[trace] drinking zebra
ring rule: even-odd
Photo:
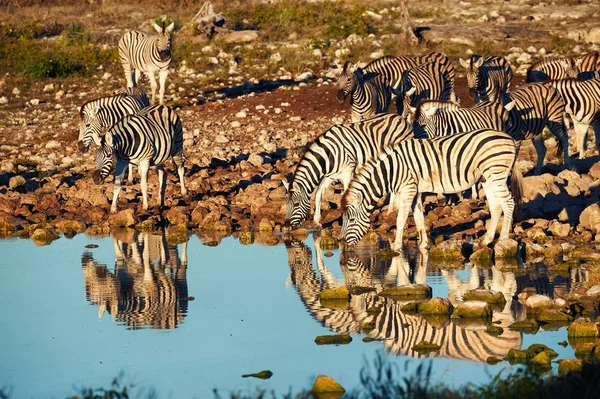
[[[564,165],[568,168],[572,167],[568,149],[568,135],[564,128],[565,103],[556,89],[544,83],[529,83],[502,95],[502,103],[506,105],[514,101],[514,107],[509,111],[510,125],[509,134],[518,142],[531,139],[536,150],[538,159],[534,172],[538,176],[541,172],[546,152],[546,148],[543,141],[542,132],[546,126],[557,138],[557,155],[564,155]]]
[[[402,141],[414,136],[412,126],[397,114],[384,114],[355,123],[335,125],[316,138],[303,155],[289,184],[284,179],[284,184],[288,192],[286,223],[296,229],[310,212],[310,195],[316,188],[314,222],[319,225],[321,216],[321,198],[328,186],[334,181],[339,179],[346,189],[356,168],[381,152],[385,147]]]
[[[575,78],[579,76],[580,72],[579,68],[575,65],[575,60],[572,58],[566,58],[546,57],[533,64],[528,68],[526,81],[527,83],[536,82],[540,82],[557,79],[562,79],[570,77]]]
[[[522,177],[516,165],[516,145],[512,138],[503,132],[484,129],[478,131],[457,134],[436,139],[408,140],[387,148],[383,153],[369,161],[356,171],[342,199],[343,221],[342,236],[348,245],[355,245],[369,228],[369,218],[378,201],[389,193],[395,193],[396,206],[399,210],[396,222],[397,230],[394,245],[395,249],[402,246],[402,236],[408,213],[412,209],[422,249],[429,244],[425,227],[421,193],[428,192],[449,194],[464,191],[483,179],[482,185],[490,208],[491,222],[481,244],[486,245],[492,241],[500,216],[505,213],[500,238],[507,238],[512,226],[513,210],[520,207]],[[512,169],[511,191],[506,182]]]
[[[119,55],[124,71],[127,82],[127,87],[135,87],[139,81],[142,72],[146,74],[150,81],[152,92],[151,103],[155,104],[157,84],[156,79],[156,73],[158,73],[160,86],[159,93],[159,100],[160,104],[164,104],[165,83],[168,75],[171,62],[171,33],[174,28],[174,22],[166,27],[164,21],[162,27],[153,22],[153,26],[158,34],[154,35],[139,31],[130,31],[124,34],[118,43]]]
[[[143,209],[148,209],[147,192],[147,175],[150,166],[156,166],[158,171],[160,195],[160,206],[164,205],[165,175],[163,164],[168,158],[172,158],[177,168],[181,187],[181,193],[184,197],[187,193],[184,181],[183,131],[180,119],[172,109],[163,105],[157,105],[145,109],[137,114],[127,116],[119,121],[104,135],[96,155],[97,161],[97,168],[93,175],[94,182],[101,185],[108,175],[114,170],[115,176],[114,191],[111,208],[111,213],[116,212],[119,193],[126,165],[130,163],[139,167],[143,200]]]
[[[564,79],[547,82],[549,85],[557,90],[564,101],[565,105],[565,111],[573,122],[577,136],[576,141],[580,159],[584,157],[586,141],[588,131],[590,126],[594,130],[596,146],[600,151],[600,79],[592,79],[583,81],[575,79]]]
[[[475,96],[475,102],[478,103],[482,101],[498,101],[502,93],[507,91],[513,76],[513,71],[506,59],[496,56],[484,57],[473,55],[469,62],[460,58],[460,63],[466,70],[466,75],[468,88]]]
[[[350,97],[350,105],[352,116],[352,121],[356,122],[362,119],[370,117],[380,113],[387,112],[389,108],[391,99],[391,90],[385,77],[379,75],[368,78],[365,77],[362,69],[348,61],[344,65],[341,73],[338,79],[338,87],[337,98],[340,103],[344,102],[349,95]]]
[[[402,81],[402,87],[397,95],[396,102],[397,112],[407,118],[410,112],[410,107],[415,107],[421,102],[425,100],[450,100],[453,89],[448,82],[448,78],[444,75],[444,71],[440,63],[434,62],[428,62],[419,65],[411,69],[404,74]]]

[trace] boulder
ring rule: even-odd
[[[551,308],[555,305],[552,299],[545,295],[535,294],[528,297],[525,304],[528,310],[536,313],[548,308]]]
[[[399,286],[386,289],[380,292],[379,295],[385,297],[390,297],[394,299],[401,298],[430,298],[432,293],[431,287],[425,284],[409,284],[407,285]]]
[[[48,229],[42,228],[36,228],[33,232],[30,237],[36,245],[41,246],[50,244],[53,241],[59,237],[55,233]]]
[[[313,385],[312,390],[313,393],[341,393],[345,392],[344,388],[340,384],[330,377],[326,375],[318,375]]]
[[[587,43],[600,44],[600,27],[594,27],[587,33],[586,38]]]
[[[591,296],[591,297],[600,295],[600,285],[594,285],[589,289],[587,290],[586,295]]]
[[[164,212],[165,217],[166,217],[170,224],[175,225],[186,224],[190,219],[190,209],[186,206],[175,206]]]
[[[463,256],[462,249],[463,244],[460,240],[454,239],[449,239],[433,246],[430,250],[429,256],[430,258],[447,259],[456,259],[460,260],[464,259],[464,254]]]
[[[108,222],[111,227],[127,227],[136,225],[140,221],[134,209],[125,209],[121,211],[110,215]]]
[[[472,253],[468,260],[472,261],[472,262],[482,266],[487,266],[491,264],[493,253],[492,249],[487,247],[479,249]]]
[[[430,352],[435,352],[440,350],[441,346],[435,343],[432,343],[428,341],[421,341],[421,342],[417,344],[412,347],[412,350],[421,354],[426,354]]]
[[[557,309],[544,309],[537,315],[536,320],[542,323],[568,323],[572,321],[573,317],[566,313],[562,312]]]
[[[488,303],[480,301],[469,301],[460,304],[455,308],[452,314],[451,318],[491,318],[493,312],[491,307]]]
[[[492,304],[498,304],[502,305],[506,304],[506,300],[503,293],[499,291],[492,291],[484,289],[474,289],[466,292],[463,297],[463,301],[480,301]]]
[[[430,300],[419,305],[419,313],[423,315],[427,314],[434,315],[448,315],[453,312],[454,307],[451,302],[447,298],[443,298],[435,297]]]
[[[570,234],[571,226],[567,223],[561,223],[557,221],[553,221],[550,225],[548,231],[555,237],[566,237]]]
[[[345,334],[338,334],[336,335],[329,335],[317,336],[315,339],[315,343],[318,345],[330,345],[332,344],[337,345],[344,344],[342,345],[348,344],[353,340],[349,335]]]
[[[566,375],[572,372],[580,372],[583,364],[581,359],[564,359],[560,361],[559,362],[558,373],[562,376]]]
[[[320,294],[320,299],[322,300],[335,299],[343,299],[348,300],[350,295],[349,290],[345,287],[337,287],[339,288],[331,289],[324,289]]]
[[[514,240],[509,238],[507,239],[499,239],[494,247],[494,258],[509,258],[516,257],[518,252],[518,243]]]
[[[584,209],[580,215],[579,220],[579,225],[593,232],[600,232],[600,207],[596,202]]]
[[[534,320],[529,319],[525,319],[525,320],[518,321],[508,326],[508,328],[515,331],[519,331],[527,333],[534,333],[538,331],[539,327],[538,323]]]
[[[600,336],[600,332],[599,327],[597,323],[593,322],[586,318],[580,318],[571,324],[568,328],[568,338],[580,338],[584,337],[593,338]]]

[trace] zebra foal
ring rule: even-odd
[[[284,184],[288,193],[286,223],[293,228],[299,227],[302,221],[306,219],[310,212],[310,195],[316,188],[314,222],[319,225],[321,216],[321,198],[328,186],[334,181],[339,179],[346,189],[356,168],[381,152],[385,147],[413,137],[412,125],[407,123],[401,116],[394,114],[383,114],[356,123],[335,125],[316,138],[310,145],[302,157],[289,184],[284,179]]]
[[[168,158],[172,158],[176,166],[179,177],[182,196],[188,195],[184,180],[183,131],[180,119],[172,109],[163,105],[157,105],[148,108],[137,114],[128,116],[122,119],[109,130],[101,140],[101,144],[96,154],[97,165],[93,177],[94,183],[103,184],[107,176],[114,170],[115,176],[114,191],[111,208],[111,213],[115,213],[117,209],[118,198],[126,165],[131,164],[138,166],[140,174],[140,182],[143,199],[143,209],[148,209],[147,190],[147,174],[150,166],[156,166],[158,171],[160,195],[160,205],[164,206],[165,174],[163,164]]]
[[[428,192],[448,194],[464,191],[481,180],[489,206],[491,217],[490,225],[482,241],[483,246],[492,241],[502,212],[504,217],[500,238],[507,238],[512,226],[513,210],[520,207],[522,176],[516,165],[517,148],[512,138],[503,132],[484,129],[435,139],[419,140],[407,140],[387,149],[357,170],[342,199],[343,220],[342,237],[348,245],[355,245],[364,235],[370,224],[369,218],[378,201],[390,193],[394,193],[397,206],[399,210],[396,222],[397,231],[393,247],[399,249],[402,245],[402,236],[409,212],[412,208],[421,248],[427,247],[428,239],[425,227],[421,193]],[[511,191],[507,185],[507,180],[512,170]]]
[[[497,56],[484,57],[473,55],[468,62],[461,58],[460,63],[465,69],[468,88],[475,96],[475,102],[478,103],[482,101],[499,101],[501,95],[507,91],[512,80],[513,74],[512,68],[505,58]]]
[[[135,87],[139,81],[142,72],[146,74],[150,81],[152,92],[151,103],[155,105],[157,85],[156,78],[156,73],[158,73],[160,87],[159,92],[159,100],[160,104],[164,104],[165,83],[168,75],[171,62],[171,34],[174,28],[174,22],[166,27],[164,21],[161,27],[154,23],[153,26],[158,35],[151,35],[145,32],[137,31],[129,31],[122,36],[118,44],[119,55],[124,71],[127,82],[127,87]]]

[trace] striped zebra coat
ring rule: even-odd
[[[549,80],[562,79],[570,77],[575,78],[579,76],[580,72],[579,68],[575,65],[575,60],[571,58],[566,58],[546,57],[528,67],[526,81],[527,83],[536,82],[541,82]]]
[[[164,104],[165,83],[168,75],[171,62],[171,34],[174,28],[174,22],[166,27],[164,21],[161,27],[154,23],[153,26],[158,35],[151,35],[145,32],[137,31],[130,31],[124,34],[118,44],[119,55],[124,71],[127,82],[127,87],[135,87],[139,81],[141,73],[145,73],[148,77],[150,81],[152,92],[151,104],[155,104],[157,87],[156,74],[158,74],[160,87],[159,92],[159,100],[160,104]]]
[[[127,116],[113,125],[103,138],[96,155],[97,165],[93,177],[95,184],[102,184],[108,175],[114,170],[115,176],[115,183],[111,209],[111,213],[116,212],[119,194],[126,164],[130,163],[139,167],[144,209],[148,209],[147,190],[147,175],[150,166],[156,166],[158,172],[160,196],[160,206],[164,205],[165,175],[163,164],[168,158],[172,158],[177,168],[181,187],[181,194],[185,196],[187,192],[184,181],[183,131],[180,119],[175,111],[163,105],[158,105],[147,108],[135,115]]]
[[[580,73],[577,79],[583,80],[596,79],[600,79],[600,53],[597,51],[592,51],[594,52],[587,53],[575,58],[575,66],[579,69]]]
[[[442,65],[436,62],[428,62],[419,65],[411,69],[404,74],[402,82],[402,88],[397,95],[396,104],[398,114],[408,117],[410,112],[410,108],[415,107],[421,102],[425,100],[450,100],[453,89],[448,83],[447,77],[445,77]]]
[[[583,81],[575,79],[564,79],[562,80],[549,81],[548,85],[556,89],[564,101],[566,114],[570,117],[573,122],[577,136],[576,141],[579,154],[579,158],[583,158],[585,151],[585,147],[588,130],[592,126],[595,136],[596,147],[600,150],[600,79],[592,79]]]
[[[413,213],[421,247],[426,247],[428,242],[420,193],[429,192],[445,194],[456,193],[466,190],[481,180],[490,209],[491,219],[488,230],[482,241],[483,246],[493,241],[500,215],[505,213],[500,238],[507,238],[512,226],[513,210],[520,207],[522,177],[516,165],[517,148],[512,138],[505,133],[486,129],[473,132],[457,134],[436,139],[408,140],[389,148],[357,170],[342,199],[343,220],[342,235],[347,245],[355,245],[364,235],[369,227],[369,218],[378,201],[390,193],[395,193],[396,206],[399,210],[396,222],[397,231],[394,244],[395,248],[401,248],[403,231],[410,209]],[[511,191],[507,185],[507,180],[512,170]]]
[[[460,64],[465,68],[468,88],[475,96],[475,102],[478,103],[482,101],[499,101],[501,94],[507,92],[513,76],[513,71],[506,59],[497,56],[483,57],[473,55],[469,61],[460,60]]]
[[[343,69],[338,80],[337,100],[342,103],[350,96],[350,105],[353,123],[365,118],[371,117],[377,114],[387,112],[389,108],[391,99],[391,89],[385,77],[379,75],[370,77],[365,77],[362,69],[348,61],[344,65]]]
[[[544,83],[529,83],[502,95],[502,103],[506,105],[514,102],[514,106],[509,112],[511,126],[508,132],[519,144],[523,140],[532,140],[538,157],[534,173],[538,176],[541,172],[546,151],[542,133],[546,126],[556,137],[558,142],[557,153],[564,156],[564,165],[570,169],[571,163],[568,148],[568,135],[564,128],[565,103],[556,89]]]
[[[321,209],[320,204],[322,196],[329,185],[338,178],[346,189],[356,168],[381,152],[387,146],[392,145],[407,139],[414,137],[412,127],[405,119],[395,114],[384,114],[355,123],[335,125],[316,138],[310,145],[302,157],[289,184],[284,180],[288,193],[286,223],[296,229],[302,221],[306,219],[310,211],[310,195],[316,188],[314,222],[319,225],[321,216]]]

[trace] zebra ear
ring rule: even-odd
[[[513,109],[515,105],[515,101],[512,101],[504,105],[505,110],[509,112]]]
[[[171,23],[171,24],[167,26],[165,30],[170,33],[174,30],[174,22]]]
[[[473,66],[476,68],[480,68],[483,63],[484,59],[484,57],[480,57],[480,58],[473,62]]]
[[[356,191],[354,196],[352,200],[352,205],[356,208],[360,207],[360,206],[363,201],[363,196],[362,192],[358,191]]]
[[[153,27],[157,33],[162,33],[163,29],[160,26],[153,22]]]
[[[411,89],[405,92],[405,94],[407,97],[413,95],[416,91],[416,87],[412,87]]]
[[[352,65],[351,61],[346,61],[343,66],[342,73],[344,73],[350,69]]]
[[[436,113],[437,109],[435,106],[427,106],[429,107],[425,107],[425,109],[422,108],[422,112],[428,117],[431,117]]]
[[[464,60],[461,58],[459,58],[460,65],[462,66],[466,69],[470,68],[469,67],[469,62]]]
[[[288,191],[289,193],[289,183],[286,179],[282,179],[282,183],[287,193]]]
[[[113,136],[110,132],[105,134],[103,140],[106,145],[110,147],[114,146],[113,145]]]

